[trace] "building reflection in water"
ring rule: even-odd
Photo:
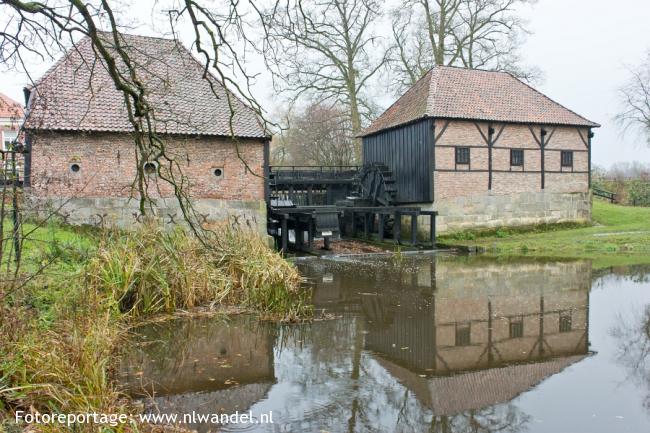
[[[213,320],[176,321],[148,327],[138,333],[144,342],[125,357],[121,374],[130,393],[146,392],[155,395],[154,402],[160,412],[231,412],[238,410],[274,411],[275,422],[284,425],[282,431],[365,431],[468,431],[520,431],[530,419],[509,402],[516,396],[589,355],[588,317],[591,264],[585,261],[544,261],[522,260],[498,262],[489,259],[437,255],[393,258],[318,260],[299,264],[313,285],[315,305],[338,318],[299,326],[264,325],[243,317],[226,324]],[[200,431],[210,431],[210,425],[196,425]]]

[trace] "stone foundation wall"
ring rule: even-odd
[[[446,233],[471,229],[492,228],[504,226],[523,226],[547,223],[576,222],[587,222],[591,220],[591,194],[586,192],[567,193],[548,191],[533,191],[510,194],[480,194],[462,197],[441,199],[432,204],[423,204],[421,208],[438,211],[436,227],[438,233]],[[428,227],[428,222],[423,217],[420,223],[420,228]]]
[[[27,194],[25,206],[25,215],[29,217],[43,218],[54,217],[72,225],[89,225],[99,227],[115,227],[131,229],[144,222],[139,210],[139,201],[135,199],[112,197],[53,198],[42,198]],[[198,222],[202,224],[229,221],[233,224],[256,231],[262,236],[266,237],[266,206],[264,200],[239,200],[195,199],[193,204]],[[155,200],[155,217],[162,224],[171,226],[178,224],[184,224],[184,219],[176,198],[160,198]]]

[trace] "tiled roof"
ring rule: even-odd
[[[443,66],[435,66],[367,128],[361,135],[365,136],[422,118],[432,117],[436,118],[478,120],[485,121],[594,127],[601,126],[568,109],[508,73]]]
[[[213,75],[203,78],[203,67],[186,48],[174,40],[130,35],[122,35],[125,47],[136,66],[137,74],[145,83],[148,100],[154,111],[155,128],[158,133],[201,135],[231,136],[230,120],[231,112],[225,88]],[[128,119],[123,93],[116,89],[104,64],[95,56],[90,38],[84,38],[49,70],[36,84],[32,94],[26,128],[31,129],[126,132],[134,131]],[[231,94],[230,101],[235,114],[232,123],[234,135],[240,137],[261,138],[267,136],[255,112],[240,100]],[[124,64],[120,63],[123,72],[128,73]],[[102,34],[109,40],[109,34]]]
[[[401,366],[379,356],[375,358],[381,366],[413,392],[422,403],[433,411],[434,415],[441,416],[449,416],[471,410],[476,410],[495,405],[509,402],[519,395],[530,390],[546,379],[561,372],[566,368],[586,358],[588,354],[554,358],[532,363],[517,364],[487,369],[458,373],[446,376],[430,377],[423,377]]]
[[[0,118],[10,118],[16,120],[21,119],[23,115],[23,110],[21,104],[13,100],[4,94],[0,93]]]

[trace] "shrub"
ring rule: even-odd
[[[628,183],[628,200],[629,204],[636,206],[650,206],[650,182],[641,180],[633,180]]]

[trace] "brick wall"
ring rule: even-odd
[[[436,133],[441,134],[436,142],[434,180],[435,200],[484,194],[511,194],[529,191],[534,192],[542,191],[541,182],[541,149],[528,125],[510,124],[492,124],[495,131],[492,155],[492,190],[488,189],[489,152],[487,144],[473,121],[450,121],[436,120]],[[545,190],[569,193],[588,192],[588,155],[587,148],[583,141],[587,139],[588,128],[581,128],[582,138],[577,128],[564,126],[552,127],[548,126],[544,156]],[[455,164],[455,148],[460,146],[470,147],[470,164],[466,165]],[[524,167],[510,165],[510,152],[512,148],[524,150]],[[561,167],[561,150],[573,150],[573,167]],[[484,122],[477,123],[487,138],[488,124]],[[534,126],[533,130],[539,140],[541,126]]]
[[[32,160],[30,197],[33,208],[40,212],[46,205],[54,209],[70,223],[81,224],[129,226],[138,221],[138,194],[134,184],[136,169],[134,144],[129,135],[116,133],[68,133],[40,132],[32,137]],[[256,227],[260,233],[265,234],[265,214],[263,168],[263,141],[243,140],[238,144],[241,157],[255,174],[247,170],[245,164],[239,159],[235,145],[229,140],[213,137],[167,139],[165,145],[177,165],[162,165],[161,170],[166,173],[171,169],[177,178],[182,174],[188,180],[186,190],[194,202],[195,208],[205,221],[217,221],[233,215],[240,221]],[[180,222],[182,217],[171,186],[156,175],[147,175],[149,184],[148,195],[156,201],[161,219],[166,223]],[[70,169],[76,163],[80,169],[76,172]],[[215,169],[223,171],[220,177],[215,176]]]
[[[128,134],[106,133],[83,134],[76,133],[39,133],[32,138],[32,194],[39,197],[121,197],[138,196],[132,187],[136,174],[135,151],[133,141]],[[229,200],[264,200],[263,165],[263,144],[259,141],[244,141],[239,143],[240,153],[248,165],[258,176],[249,172],[237,155],[235,145],[224,138],[181,138],[169,140],[166,145],[180,167],[173,170],[177,177],[181,172],[189,179],[189,193],[192,198],[205,198]],[[151,175],[149,193],[153,197],[173,197],[172,187],[155,175]],[[216,168],[222,169],[223,175],[219,178],[213,173]],[[76,173],[71,170],[71,164],[78,164],[80,168]],[[164,165],[160,168],[165,172],[169,168]]]

